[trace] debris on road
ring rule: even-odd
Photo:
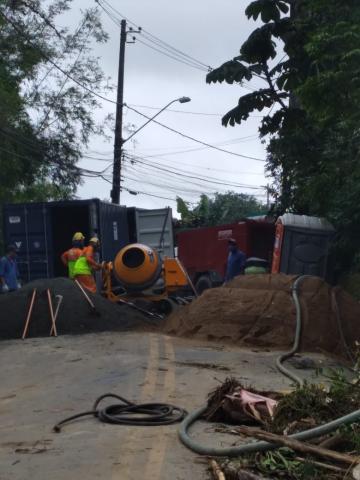
[[[360,406],[360,374],[356,376],[353,381],[348,380],[343,372],[333,370],[326,377],[330,382],[329,386],[311,385],[306,383],[289,394],[281,395],[274,392],[262,392],[263,396],[279,398],[272,417],[268,415],[266,423],[259,419],[241,416],[237,418],[229,413],[227,406],[228,395],[238,390],[241,385],[235,378],[229,378],[219,387],[208,395],[208,410],[204,416],[206,420],[231,423],[229,427],[222,427],[221,432],[239,436],[251,437],[273,443],[279,448],[274,451],[270,450],[265,452],[245,453],[236,459],[219,458],[218,463],[227,480],[242,478],[241,473],[245,470],[257,475],[264,475],[268,478],[295,480],[309,480],[314,478],[318,480],[342,480],[346,473],[350,474],[349,467],[354,467],[360,460],[360,428],[358,422],[354,421],[346,426],[341,425],[331,433],[325,433],[307,442],[292,438],[288,435],[326,424],[335,419],[354,412]],[[353,469],[353,479],[357,474],[357,468]]]
[[[214,477],[218,480],[226,480],[225,477],[225,476],[218,464],[214,459],[213,459],[210,460],[210,464]]]
[[[289,448],[292,450],[307,454],[310,454],[350,465],[354,465],[360,461],[359,458],[351,455],[340,453],[304,442],[293,439],[285,435],[279,435],[256,428],[244,426],[237,427],[236,431],[240,434],[273,443],[276,445],[281,445]]]

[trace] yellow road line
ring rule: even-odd
[[[160,479],[162,467],[164,462],[168,439],[166,433],[169,432],[169,426],[164,426],[159,429],[155,444],[153,446],[149,454],[148,462],[147,463],[144,478],[148,479],[156,480]],[[169,397],[175,390],[175,353],[171,337],[164,337],[165,345],[165,355],[169,361],[165,375],[163,389],[159,401],[164,402],[169,402]]]
[[[112,480],[137,480],[138,477],[134,477],[135,462],[138,454],[144,432],[141,428],[131,427],[127,427],[127,433],[126,435],[122,426],[118,434],[122,436],[122,445],[125,447],[121,449],[119,460],[116,465],[113,465],[112,474]],[[154,334],[149,334],[149,351],[145,377],[138,402],[143,403],[149,401],[154,395],[156,388],[156,384],[158,372],[159,354],[159,337]]]

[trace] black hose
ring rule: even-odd
[[[91,415],[99,419],[101,422],[120,425],[145,426],[156,426],[173,424],[183,420],[187,413],[185,410],[179,407],[163,403],[153,403],[135,404],[120,396],[115,394],[108,393],[97,398],[93,406],[92,410],[83,412],[69,417],[56,424],[52,429],[56,432],[60,432],[62,427],[66,424],[80,418]],[[97,407],[104,398],[115,398],[123,403],[112,404],[101,409]]]

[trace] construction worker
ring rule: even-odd
[[[100,240],[96,237],[92,237],[89,242],[88,246],[84,248],[82,253],[75,263],[74,270],[74,279],[78,281],[81,285],[92,293],[96,293],[96,283],[93,275],[93,271],[101,270],[102,265],[96,262],[95,257],[95,253],[99,250],[100,246]]]
[[[68,270],[68,275],[70,279],[74,279],[74,267],[77,260],[83,252],[85,236],[81,232],[77,232],[73,235],[72,242],[72,248],[68,250],[61,255],[61,260],[64,265]]]
[[[235,277],[239,275],[244,273],[246,258],[245,253],[240,250],[235,239],[231,238],[228,241],[228,249],[229,253],[227,261],[227,265],[225,279],[225,284],[231,280]]]
[[[6,255],[0,259],[0,293],[6,293],[12,291],[18,290],[21,286],[19,278],[19,272],[16,260],[17,254],[17,249],[15,245],[8,245],[6,251]]]

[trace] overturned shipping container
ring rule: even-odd
[[[6,244],[15,244],[18,249],[18,263],[21,276],[25,282],[40,278],[47,278],[59,276],[66,276],[67,272],[60,259],[61,254],[71,246],[72,237],[75,232],[80,231],[84,234],[87,240],[94,235],[98,235],[101,239],[100,260],[112,261],[119,249],[129,243],[129,237],[126,207],[112,204],[95,199],[40,203],[9,204],[4,206],[3,214],[4,230],[4,239]]]

